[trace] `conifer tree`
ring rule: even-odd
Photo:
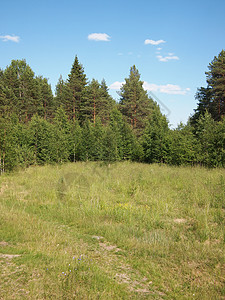
[[[146,121],[150,115],[155,105],[153,100],[147,96],[147,92],[143,88],[143,81],[140,80],[140,74],[135,65],[131,67],[130,72],[129,78],[125,78],[125,84],[122,85],[120,93],[121,98],[120,99],[120,109],[124,116],[125,115],[128,122],[132,127],[138,135],[142,132],[145,126]]]
[[[109,120],[110,112],[113,108],[115,105],[115,103],[111,97],[108,93],[108,89],[105,81],[103,79],[101,83],[101,85],[97,80],[93,79],[92,80],[86,89],[86,101],[83,102],[83,108],[82,113],[84,118],[86,118],[90,120],[95,124],[97,118],[101,118],[100,119],[103,124],[107,124]]]
[[[82,129],[79,124],[78,120],[77,120],[71,124],[70,136],[69,140],[70,146],[70,160],[71,162],[75,162],[81,160],[82,160],[83,148],[83,133]]]
[[[198,102],[198,106],[194,111],[196,112],[190,118],[190,120],[191,124],[195,126],[200,117],[206,113],[204,112],[208,111],[210,114],[215,115],[216,113],[214,104],[212,98],[212,89],[207,87],[208,88],[200,87],[202,88],[198,88],[196,93],[195,98]]]
[[[202,87],[197,91],[196,96],[197,101],[198,99],[198,104],[194,114],[191,118],[191,123],[195,126],[200,117],[204,115],[207,110],[215,121],[219,121],[225,114],[225,52],[223,49],[216,58],[216,55],[213,60],[208,67],[209,71],[204,74],[206,74],[207,88]]]
[[[216,56],[215,56],[212,62],[208,65],[209,70],[206,74],[207,79],[208,87],[212,89],[212,96],[214,105],[216,109],[216,114],[214,118],[216,120],[220,120],[221,116],[225,115],[225,52],[223,49],[216,58]]]
[[[168,122],[165,116],[162,115],[159,109],[160,108],[156,109],[155,109],[150,117],[142,138],[142,143],[144,154],[144,161],[149,163],[158,162],[162,162],[162,163],[166,162],[167,152],[167,137],[169,130],[168,126]]]
[[[100,108],[98,114],[98,116],[101,120],[103,124],[107,124],[110,118],[110,112],[115,108],[116,104],[115,100],[109,95],[108,91],[109,89],[106,83],[105,79],[104,78],[101,82],[100,87],[100,93],[101,99]]]
[[[68,76],[68,83],[67,83],[71,93],[70,92],[71,97],[69,105],[67,109],[68,109],[68,114],[71,120],[72,119],[75,123],[75,120],[80,118],[81,111],[85,88],[85,87],[87,83],[86,75],[84,72],[83,66],[79,63],[78,58],[77,56],[76,56],[69,75]]]
[[[168,152],[166,162],[173,165],[193,165],[198,163],[202,160],[200,156],[201,150],[200,145],[194,133],[194,130],[189,121],[189,123],[185,125],[181,122],[176,129],[169,131],[169,135],[167,137],[167,148]]]
[[[12,60],[11,65],[6,68],[3,75],[4,81],[5,86],[11,91],[13,91],[9,93],[12,93],[16,96],[11,98],[17,102],[15,103],[11,103],[12,112],[14,112],[18,114],[21,121],[28,122],[31,118],[33,114],[37,113],[41,110],[42,106],[39,90],[34,75],[34,73],[25,60]]]
[[[52,91],[47,79],[42,77],[43,76],[40,76],[36,78],[36,81],[38,86],[39,92],[39,96],[41,99],[42,104],[41,111],[39,114],[43,116],[45,120],[51,117],[52,117],[54,110],[54,101]]]
[[[209,167],[224,166],[224,162],[225,136],[224,118],[217,123],[207,111],[205,114],[201,116],[197,123],[196,135],[201,146],[199,153],[201,153],[200,161],[204,165]]]
[[[91,82],[88,86],[86,92],[87,90],[87,99],[85,103],[83,103],[82,114],[85,119],[89,119],[91,121],[95,124],[96,122],[96,118],[98,114],[99,109],[101,100],[100,89],[100,85],[98,81],[94,79],[93,78]]]

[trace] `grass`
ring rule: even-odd
[[[225,169],[210,170],[198,167],[172,167],[161,165],[148,165],[128,162],[111,164],[89,162],[52,166],[34,167],[12,174],[6,174],[0,178],[0,299],[225,299],[225,254],[224,248],[225,240]]]

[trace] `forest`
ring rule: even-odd
[[[120,161],[127,160],[148,163],[162,163],[170,165],[200,165],[208,167],[225,167],[225,51],[223,50],[209,63],[206,75],[206,87],[199,87],[196,93],[197,107],[186,124],[179,124],[176,129],[171,129],[166,116],[161,113],[159,106],[147,93],[144,89],[140,74],[135,65],[130,68],[130,72],[119,92],[120,99],[117,103],[109,94],[107,85],[104,79],[100,82],[94,79],[89,82],[82,65],[76,56],[67,79],[59,78],[54,95],[47,79],[41,76],[37,76],[25,60],[12,60],[11,64],[3,70],[0,69],[0,173],[30,166],[57,163],[83,161]]]

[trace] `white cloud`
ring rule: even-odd
[[[120,89],[125,82],[121,82],[117,81],[113,83],[109,86],[109,89],[116,90],[120,90]]]
[[[166,62],[170,60],[179,60],[179,57],[174,55],[172,54],[174,53],[169,53],[168,56],[164,56],[164,57],[161,55],[155,56],[159,59],[158,60],[162,62]]]
[[[144,42],[145,45],[149,45],[147,44],[154,45],[158,45],[162,43],[163,43],[167,42],[163,40],[158,40],[156,41],[148,39],[147,38]]]
[[[88,40],[101,41],[110,41],[110,37],[111,38],[108,34],[104,33],[93,33],[88,35]]]
[[[178,85],[170,84],[162,85],[158,85],[153,83],[149,83],[145,81],[144,80],[143,88],[148,91],[164,93],[165,94],[182,95],[186,95],[189,90],[190,92],[190,88],[182,88]],[[120,89],[125,82],[122,82],[116,81],[109,86],[109,89],[116,90],[120,90]]]
[[[170,84],[162,85],[152,84],[145,81],[144,80],[143,88],[148,91],[158,92],[167,94],[180,95],[186,95],[189,90],[190,92],[190,88],[182,88],[178,85]]]
[[[158,51],[162,50],[162,48],[158,47],[160,48],[157,48]]]
[[[0,40],[1,39],[5,42],[10,41],[18,43],[20,39],[20,37],[18,36],[14,36],[6,35],[4,36],[0,36]]]

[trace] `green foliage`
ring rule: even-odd
[[[169,164],[176,165],[193,165],[198,163],[202,161],[200,155],[201,151],[201,147],[199,142],[195,136],[193,132],[193,128],[189,125],[191,124],[184,125],[181,123],[178,127],[178,128],[170,132],[168,136],[168,152],[167,161]]]
[[[219,121],[225,114],[225,52],[223,49],[216,58],[216,55],[213,60],[208,67],[209,71],[206,74],[207,88],[202,87],[198,90],[196,94],[196,98],[198,101],[198,106],[194,114],[191,119],[193,124],[195,125],[197,120],[208,111],[212,116],[215,121]]]
[[[208,87],[212,89],[212,97],[216,113],[217,114],[213,115],[214,119],[216,120],[220,120],[221,116],[225,115],[225,52],[223,49],[216,58],[216,55],[208,67],[210,71],[206,72]]]
[[[203,117],[202,115],[198,121],[196,128],[197,128],[196,134],[201,145],[201,153],[202,155],[201,160],[204,165],[211,166],[224,166],[225,164],[224,156],[225,142],[225,135],[224,118],[219,122],[215,122],[211,116],[207,111]]]
[[[36,82],[37,82],[40,94],[39,98],[40,97],[42,101],[42,106],[40,111],[39,114],[40,115],[44,117],[44,119],[48,119],[51,118],[55,109],[55,105],[53,96],[51,88],[52,87],[48,84],[48,80],[47,79],[42,77],[43,76],[40,76],[36,78]]]
[[[125,78],[125,84],[123,84],[120,93],[121,98],[120,101],[120,109],[122,113],[126,118],[127,121],[132,127],[135,131],[137,135],[140,135],[144,129],[146,120],[148,119],[152,111],[155,106],[155,104],[152,99],[148,97],[147,92],[143,88],[143,81],[140,80],[140,74],[135,65],[131,67],[130,72],[129,78]]]
[[[83,67],[79,62],[77,56],[76,56],[69,75],[67,81],[63,81],[61,75],[56,88],[56,101],[59,105],[63,105],[70,120],[74,120],[73,121],[81,119],[81,114],[84,98],[85,100],[85,87],[87,83],[86,75],[85,75]]]
[[[13,113],[18,114],[20,122],[26,122],[30,121],[33,115],[37,114],[46,118],[50,117],[53,111],[53,97],[51,88],[46,78],[40,77],[35,77],[35,74],[25,60],[12,60],[11,64],[3,71],[0,77],[0,113],[3,117],[7,115],[9,116]]]
[[[199,88],[196,97],[200,103],[187,125],[180,124],[175,130],[169,129],[167,119],[160,111],[159,106],[149,97],[143,87],[139,72],[135,66],[131,67],[129,77],[125,79],[120,92],[120,102],[116,103],[108,93],[108,88],[104,79],[100,83],[94,79],[88,83],[83,67],[76,56],[67,80],[63,80],[61,75],[56,88],[56,96],[54,97],[47,79],[41,76],[35,77],[34,73],[25,60],[13,60],[5,70],[0,70],[0,169],[1,173],[21,167],[27,167],[34,164],[56,163],[84,161],[120,161],[124,160],[139,161],[150,163],[167,163],[173,165],[194,165],[198,164],[210,167],[224,166],[225,157],[225,128],[223,114],[224,102],[223,98],[224,90],[223,82],[224,62],[224,51],[222,51],[209,66],[207,77],[208,88]]]
[[[169,132],[168,123],[168,122],[165,116],[164,116],[160,113],[159,109],[155,109],[150,117],[142,138],[142,144],[144,152],[144,161],[150,163],[157,162],[161,162],[163,163],[167,161],[167,153],[168,149],[167,144],[167,136]]]
[[[99,118],[103,124],[107,124],[109,120],[111,110],[112,110],[115,105],[115,103],[108,93],[108,89],[105,81],[103,80],[100,84],[97,80],[93,79],[92,80],[86,89],[86,97],[83,103],[82,108],[82,119],[88,119],[91,121],[95,124],[96,123],[96,119]]]
[[[36,114],[32,119],[30,123],[29,130],[31,134],[31,145],[34,152],[35,158],[35,163],[39,164],[57,162],[63,162],[68,160],[69,155],[68,146],[68,142],[66,138],[65,130],[62,127],[56,126],[39,117]]]

